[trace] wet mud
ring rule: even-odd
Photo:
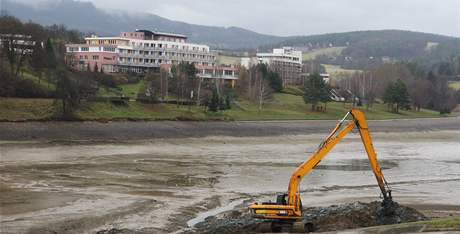
[[[249,137],[209,136],[203,137],[116,141],[17,141],[0,142],[0,219],[1,233],[169,233],[196,232],[215,222],[210,231],[224,229],[233,230],[233,225],[248,232],[253,227],[245,212],[248,203],[273,199],[276,194],[286,191],[289,178],[293,170],[315,150],[324,134],[284,135]],[[460,135],[459,131],[435,131],[425,132],[373,133],[374,142],[384,173],[392,188],[394,200],[404,205],[416,208],[429,217],[460,216],[460,168],[458,163]],[[359,139],[356,135],[350,135],[340,144],[301,182],[301,194],[304,207],[328,207],[334,204],[347,204],[355,202],[371,203],[379,197],[379,191]],[[223,215],[236,221],[230,224],[224,223]],[[265,228],[264,224],[256,227]]]

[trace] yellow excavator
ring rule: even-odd
[[[351,109],[344,117],[320,145],[310,158],[304,162],[295,170],[290,179],[287,194],[278,195],[276,202],[255,203],[249,206],[253,217],[271,221],[272,231],[277,232],[285,229],[289,230],[295,222],[302,219],[302,204],[300,194],[300,183],[303,177],[310,172],[325,156],[328,152],[350,132],[356,127],[359,131],[360,135],[369,159],[372,170],[375,176],[383,198],[382,207],[390,210],[393,205],[391,191],[381,171],[373,145],[371,137],[369,132],[368,125],[363,112],[358,109]],[[306,232],[314,231],[311,223],[305,223],[304,226]],[[351,122],[346,120],[349,114],[352,118]]]

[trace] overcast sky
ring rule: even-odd
[[[434,33],[460,37],[460,0],[80,0],[93,2],[97,7],[106,10],[125,10],[133,12],[150,12],[170,19],[203,25],[226,26],[238,26],[262,33],[277,35],[306,35],[335,32],[341,32],[357,30],[390,29],[400,29]],[[23,2],[35,3],[39,1],[57,1],[55,0],[17,0]]]

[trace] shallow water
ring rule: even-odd
[[[289,178],[294,169],[314,151],[324,134],[297,136],[253,137],[212,137],[123,142],[96,143],[86,142],[49,143],[37,142],[0,142],[1,170],[0,182],[1,220],[2,231],[15,233],[33,230],[37,231],[50,230],[60,231],[78,227],[77,232],[89,232],[111,227],[136,229],[149,228],[158,231],[176,231],[187,226],[187,221],[197,217],[207,216],[207,210],[220,210],[219,205],[229,208],[230,200],[253,199],[259,201],[275,198],[275,194],[285,192]],[[394,200],[404,204],[426,205],[432,208],[460,205],[460,131],[439,131],[437,132],[385,133],[373,134],[375,147],[385,176],[393,190]],[[358,137],[354,134],[343,141],[302,181],[301,187],[304,206],[328,205],[353,201],[369,201],[378,199],[379,191],[374,177],[368,166],[367,158]],[[217,195],[219,202],[213,200]]]

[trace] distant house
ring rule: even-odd
[[[33,39],[32,41],[32,36],[28,35],[18,34],[0,34],[0,47],[2,47],[6,44],[9,43],[13,45],[12,48],[14,48],[15,52],[20,53],[31,54],[36,43]]]

